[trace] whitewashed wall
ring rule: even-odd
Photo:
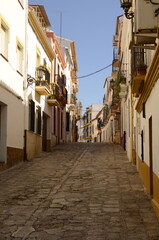
[[[141,123],[140,125],[140,129],[144,131],[144,161],[149,167],[149,119],[152,115],[152,131],[153,140],[152,138],[153,156],[153,170],[156,175],[159,176],[159,163],[158,159],[159,153],[159,126],[158,128],[159,120],[159,112],[157,102],[158,102],[159,84],[159,79],[154,86],[154,87],[147,101],[145,106],[146,118],[144,118],[142,117],[142,113],[141,111],[140,118]],[[142,136],[138,135],[138,146],[139,152],[138,150],[138,155],[140,158],[141,160],[141,137]]]
[[[43,61],[45,58],[47,65],[47,67],[51,69],[51,62],[46,53],[43,47],[37,37],[29,23],[28,28],[28,67],[27,65],[28,70],[28,74],[35,78],[36,68],[36,61],[37,47],[40,52],[41,56],[41,63],[39,64],[43,65],[44,64]],[[50,116],[51,116],[51,108],[47,103],[47,96],[39,95],[35,90],[35,83],[31,84],[33,85],[28,86],[27,93],[27,98],[28,100],[30,99],[34,100],[37,106],[41,106],[41,110],[43,111]],[[27,102],[27,107],[28,105],[28,101]],[[50,134],[50,131],[47,133]],[[27,127],[28,129],[28,124]]]
[[[3,148],[0,152],[1,152],[0,157],[3,155],[2,161],[6,162],[7,158],[6,146],[7,147],[15,148],[23,150],[24,144],[24,102],[23,87],[25,75],[24,63],[25,55],[25,45],[26,15],[26,11],[27,1],[24,0],[24,6],[23,8],[17,0],[5,0],[7,1],[0,0],[0,16],[7,24],[9,28],[9,38],[7,62],[1,55],[0,58],[0,103],[6,112],[2,111],[1,116],[6,122],[3,126],[3,131],[2,142],[6,142],[6,144],[3,143]],[[17,71],[17,51],[16,53],[17,45],[17,38],[23,46],[23,65],[22,76]]]

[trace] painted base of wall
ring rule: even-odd
[[[119,130],[115,132],[115,136],[114,143],[116,144],[120,144],[121,142],[120,130]]]
[[[30,160],[39,155],[42,153],[42,136],[30,131],[26,131],[26,159],[29,160]]]
[[[155,199],[152,199],[152,205],[156,214],[156,215],[159,220],[159,204],[156,200],[155,202]]]
[[[54,147],[56,145],[57,139],[56,141],[56,136],[52,134],[51,139],[51,147]]]
[[[148,165],[144,162],[143,163],[139,157],[138,158],[138,170],[142,180],[143,181],[145,186],[148,193],[150,194],[150,169]],[[159,189],[158,191],[159,187],[159,178],[154,172],[153,174],[153,192],[152,205],[158,218],[159,218]]]
[[[141,178],[144,183],[145,186],[148,193],[150,194],[150,173],[149,166],[138,157],[138,170]]]
[[[15,165],[24,160],[24,150],[22,149],[15,148],[11,147],[7,147],[7,163],[0,163],[0,171],[2,171],[14,166]]]
[[[136,152],[133,148],[132,150],[132,162],[135,166],[136,164]]]
[[[49,140],[47,140],[46,146],[46,150],[47,152],[51,152],[51,139]]]

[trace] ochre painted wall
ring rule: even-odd
[[[148,165],[144,162],[143,163],[139,157],[138,159],[138,170],[142,180],[143,180],[145,186],[148,193],[150,193],[150,169]],[[155,211],[158,218],[159,218],[159,178],[154,172],[153,175],[153,192],[152,201],[152,205]]]
[[[30,160],[35,157],[42,153],[42,136],[36,134],[30,131],[27,131],[26,134],[26,156],[27,160]]]

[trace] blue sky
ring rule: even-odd
[[[123,13],[122,9],[120,7],[120,1],[118,0],[56,0],[29,0],[29,4],[35,4],[44,5],[47,14],[52,26],[51,28],[57,36],[60,36],[60,12],[62,12],[62,37],[70,39],[75,41],[76,45],[76,49],[78,65],[78,71],[77,76],[80,77],[94,72],[112,63],[113,54],[112,39],[115,32],[116,22],[116,18]],[[111,75],[111,67],[108,68],[96,74],[86,78],[79,78],[79,87],[78,100],[82,102],[84,111],[86,107],[92,104],[97,103],[102,103],[104,94],[103,84],[104,85],[105,78]]]

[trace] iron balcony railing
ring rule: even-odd
[[[47,80],[36,80],[36,86],[43,86],[48,88],[49,89],[50,88],[49,84]]]
[[[146,72],[147,67],[146,63],[145,59],[146,61],[146,54],[144,50],[144,49],[139,48],[135,48],[134,51],[134,72],[136,76],[138,73],[145,74]]]

